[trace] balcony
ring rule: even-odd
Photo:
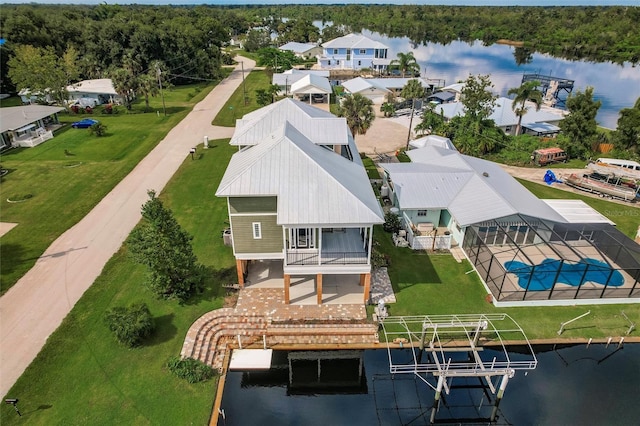
[[[368,243],[364,241],[359,229],[349,228],[340,230],[322,230],[321,249],[309,249],[305,248],[289,249],[286,252],[286,265],[304,266],[317,265],[365,265],[369,263],[369,258],[367,249]]]

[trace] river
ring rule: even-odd
[[[268,372],[228,372],[222,403],[224,417],[219,419],[219,425],[271,425],[340,426],[377,425],[384,426],[429,424],[435,392],[412,374],[390,374],[386,350],[366,350],[364,354],[364,373],[359,381],[357,364],[337,366],[332,379],[346,381],[353,379],[354,386],[329,388],[320,386],[301,389],[299,385],[305,378],[309,384],[315,380],[316,369],[313,365],[306,371],[299,370],[293,376],[293,384],[290,383],[286,352],[275,352],[273,365],[279,364],[280,368],[273,368]],[[640,377],[640,345],[628,344],[618,348],[616,344],[601,345],[561,347],[535,347],[538,368],[526,372],[520,371],[508,382],[504,396],[500,404],[496,424],[501,425],[640,425],[640,411],[637,406]],[[436,423],[448,423],[487,424],[493,407],[494,396],[488,391],[479,387],[481,380],[456,378],[450,394],[445,396],[436,415]],[[509,355],[515,358],[522,355],[514,352]],[[482,354],[491,358],[491,350]]]

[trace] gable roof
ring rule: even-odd
[[[348,92],[353,93],[361,93],[367,90],[371,92],[378,90],[384,92],[390,92],[390,90],[374,81],[371,79],[366,79],[361,77],[357,77],[346,81],[341,84]]]
[[[290,122],[285,122],[271,133],[265,136],[263,141],[252,147],[239,151],[233,155],[216,193],[216,196],[277,196],[277,223],[281,225],[323,225],[348,226],[384,223],[383,215],[362,165],[351,161],[324,147],[315,144],[299,131]]]
[[[27,106],[5,107],[0,109],[0,133],[3,133],[7,131],[13,131],[29,125],[39,120],[52,115],[65,109],[63,107],[36,105],[25,105]]]
[[[285,71],[282,73],[274,73],[272,77],[272,84],[275,84],[279,86],[290,86],[297,81],[303,78],[307,75],[314,75],[322,77],[329,77],[331,73],[327,70],[301,70],[291,69]]]
[[[512,108],[513,100],[503,97],[499,97],[496,101],[492,114],[488,118],[494,121],[497,127],[515,126],[518,122],[518,118]],[[522,118],[531,125],[534,123],[552,122],[562,120],[567,112],[554,108],[544,106],[537,112],[533,103],[527,102],[528,111]],[[434,106],[434,111],[439,114],[442,113],[446,118],[450,119],[456,116],[464,116],[465,112],[463,102],[451,102]]]
[[[401,208],[406,209],[447,209],[461,226],[465,226],[484,221],[519,214],[557,222],[567,221],[546,203],[536,197],[497,164],[492,162],[461,154],[458,151],[432,146],[406,152],[414,163],[380,164],[390,174]]]
[[[117,96],[118,94],[115,89],[113,83],[111,79],[94,79],[90,80],[84,80],[74,84],[67,86],[66,90],[71,93],[81,92],[84,93],[107,94]]]
[[[307,74],[301,79],[297,81],[291,85],[291,93],[314,93],[331,94],[332,92],[331,86],[327,78],[311,74]]]
[[[246,146],[258,144],[264,140],[265,136],[280,128],[283,123],[288,122],[306,137],[314,143],[322,145],[347,145],[352,137],[345,119],[336,117],[330,113],[305,103],[289,98],[285,98],[277,102],[247,114],[241,119],[236,120],[236,129],[230,143],[232,145]]]
[[[387,46],[379,42],[370,39],[362,35],[356,34],[348,34],[348,35],[331,40],[322,44],[323,48],[347,48],[356,49],[354,48],[364,49],[368,48],[375,49],[387,49]]]
[[[295,53],[300,53],[298,54],[304,53],[318,46],[314,45],[316,44],[307,43],[293,42],[289,42],[279,47],[279,50],[286,51],[291,51]]]

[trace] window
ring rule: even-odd
[[[358,64],[358,66],[361,66],[361,62],[359,59]]]
[[[363,55],[366,54],[366,49],[360,49],[359,52],[359,54]]]
[[[338,54],[338,49],[333,49],[333,54],[335,54],[333,55]]]
[[[340,63],[340,61],[338,60],[336,60],[336,65],[339,65]]]
[[[262,238],[261,231],[261,223],[259,222],[253,222],[252,224],[253,238],[256,239],[260,239]]]
[[[309,249],[316,248],[315,228],[291,228],[289,231],[289,248],[294,249]]]
[[[427,215],[427,210],[418,210],[417,215],[419,217],[426,217]]]

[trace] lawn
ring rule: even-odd
[[[256,96],[255,91],[259,89],[267,89],[271,83],[271,79],[266,70],[256,70],[245,75],[244,83],[234,93],[226,103],[219,113],[212,122],[213,125],[228,127],[235,127],[235,120],[242,117],[246,114],[260,108],[256,101]],[[244,93],[246,89],[246,94],[247,102],[244,101]]]
[[[615,223],[617,228],[626,235],[634,239],[638,228],[640,224],[640,209],[636,205],[616,203],[597,198],[558,189],[545,185],[539,184],[524,180],[518,179],[518,181],[538,197],[542,199],[580,199]]]
[[[107,115],[97,112],[91,115],[81,114],[77,115],[59,114],[60,121],[68,124],[83,118],[94,117],[107,126],[107,135],[102,137],[91,136],[87,129],[73,129],[67,125],[57,132],[54,138],[34,148],[18,148],[3,153],[0,158],[3,168],[9,169],[9,174],[3,177],[0,186],[0,221],[18,223],[16,227],[0,239],[2,247],[2,268],[0,278],[0,292],[4,293],[31,268],[37,259],[54,240],[83,217],[154,148],[170,129],[186,116],[195,103],[203,99],[214,85],[202,85],[182,86],[164,92],[168,116],[162,115],[162,104],[159,98],[151,98],[151,112],[143,113],[145,101],[139,101],[129,113],[120,106],[117,114]],[[14,201],[24,200],[23,202],[11,203],[7,199]]]
[[[215,277],[230,271],[234,264],[231,249],[223,245],[221,235],[227,216],[226,201],[213,196],[230,156],[235,150],[224,140],[209,142],[216,147],[205,151],[197,161],[186,160],[161,195],[161,199],[171,208],[181,225],[194,236],[193,247],[201,262],[211,271],[204,292],[181,306],[176,301],[157,300],[143,284],[145,271],[128,257],[126,245],[109,261],[98,280],[89,288],[58,330],[54,332],[37,358],[20,378],[8,395],[19,398],[23,418],[18,418],[11,407],[3,404],[0,410],[0,424],[7,425],[27,422],[31,424],[83,424],[102,425],[125,424],[205,424],[211,412],[215,392],[216,380],[198,384],[190,384],[173,376],[165,367],[168,357],[179,354],[188,328],[202,314],[222,306],[222,293]],[[115,306],[124,306],[141,300],[148,304],[157,324],[156,335],[140,348],[128,349],[118,345],[103,322],[104,311]]]

